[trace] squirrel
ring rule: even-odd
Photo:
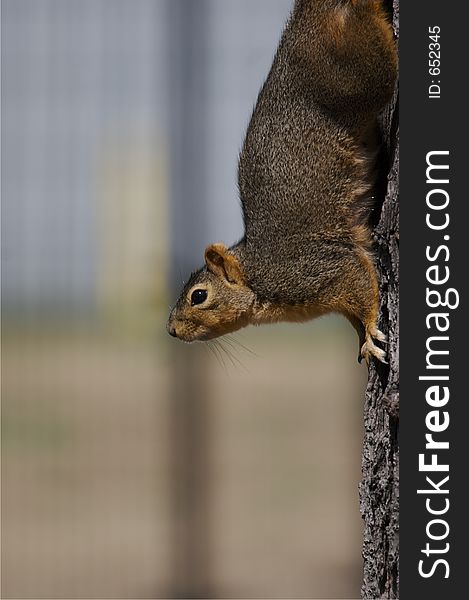
[[[397,54],[393,34],[380,0],[296,0],[280,41],[271,69],[257,99],[239,158],[238,183],[244,218],[244,235],[239,242],[228,248],[222,242],[209,245],[205,251],[205,265],[190,276],[169,316],[167,330],[173,336],[187,342],[209,340],[247,326],[284,321],[303,322],[331,312],[343,314],[357,331],[359,338],[359,360],[373,357],[385,363],[386,353],[374,341],[387,342],[384,334],[378,329],[379,289],[376,268],[373,260],[370,215],[377,168],[377,115],[392,97],[397,73]]]

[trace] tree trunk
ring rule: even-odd
[[[399,403],[399,314],[399,220],[398,194],[399,144],[397,100],[397,88],[393,100],[382,118],[382,128],[389,159],[387,179],[387,189],[379,220],[374,232],[377,255],[377,266],[380,281],[381,311],[381,330],[387,333],[388,339],[387,349],[389,365],[378,364],[374,361],[370,364],[364,411],[364,435],[362,465],[362,481],[360,485],[360,508],[364,524],[363,556],[364,562],[364,573],[362,589],[362,598],[369,600],[384,598],[398,598],[399,574],[399,460],[398,433]],[[399,0],[386,2],[393,16],[393,26],[397,38],[399,33]]]

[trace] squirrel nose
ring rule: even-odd
[[[170,322],[168,322],[167,326],[167,330],[169,334],[173,337],[177,337],[176,327]]]

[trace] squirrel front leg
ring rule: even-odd
[[[356,331],[359,338],[359,346],[358,361],[361,362],[365,358],[366,362],[369,363],[370,355],[374,356],[383,363],[386,363],[386,353],[374,344],[373,338],[383,343],[386,343],[386,336],[377,328],[375,320],[370,319],[367,327],[357,316],[350,314],[344,314]]]
[[[379,288],[375,265],[372,259],[366,251],[360,251],[358,255],[348,261],[341,284],[341,291],[338,309],[351,322],[359,337],[359,362],[364,358],[368,364],[371,356],[386,364],[386,353],[374,343],[374,339],[385,344],[387,338],[378,328],[379,302]]]

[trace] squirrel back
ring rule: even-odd
[[[283,34],[269,74],[261,90],[249,124],[239,161],[238,183],[243,210],[245,232],[240,242],[228,249],[222,243],[207,247],[204,267],[191,276],[170,316],[168,331],[186,341],[209,339],[247,325],[284,320],[306,320],[331,311],[340,312],[350,320],[359,333],[361,354],[367,358],[371,354],[384,361],[384,352],[374,344],[372,338],[384,339],[377,327],[378,305],[378,285],[371,253],[371,232],[367,222],[376,173],[377,131],[376,116],[393,94],[397,60],[392,31],[377,0],[297,0]]]

